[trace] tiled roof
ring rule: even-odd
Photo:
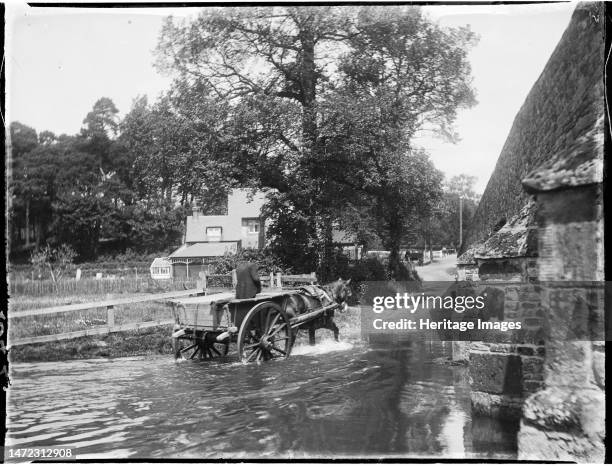
[[[153,261],[150,267],[166,267],[170,265],[171,265],[171,263],[168,258],[162,258],[158,257],[153,260]]]
[[[534,201],[530,200],[521,210],[521,211],[496,232],[489,236],[485,242],[475,249],[474,258],[482,259],[507,258],[533,256],[537,255],[537,229],[535,225],[535,217],[536,205]]]
[[[357,239],[355,235],[351,233],[342,230],[338,230],[334,229],[332,232],[332,239],[333,243],[346,244],[348,243],[353,244],[357,242]]]
[[[191,245],[184,245],[171,254],[169,258],[192,258],[215,257],[222,256],[227,253],[236,253],[237,249],[237,242],[201,242],[199,243],[195,243]]]
[[[554,190],[558,188],[579,186],[603,182],[604,117],[602,113],[591,129],[572,142],[569,146],[535,169],[522,182],[524,189],[531,193]]]
[[[471,247],[458,257],[456,262],[458,266],[465,265],[476,264],[476,261],[474,257],[475,251],[483,245],[478,243]]]

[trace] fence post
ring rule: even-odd
[[[282,289],[282,283],[281,274],[282,273],[278,272],[276,274],[276,284],[277,288]]]
[[[198,291],[202,291],[206,294],[207,283],[206,278],[206,274],[204,271],[200,271],[199,274],[199,280],[196,281],[196,287]]]
[[[107,305],[107,325],[110,329],[114,328],[115,324],[114,315],[114,307],[113,305],[109,305],[108,307]]]
[[[311,272],[311,285],[315,284],[317,281],[316,274],[315,272]]]

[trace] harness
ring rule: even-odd
[[[307,285],[300,287],[299,291],[303,294],[318,300],[322,305],[330,304],[334,302],[327,292],[322,287],[313,285]]]

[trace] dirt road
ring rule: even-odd
[[[456,255],[451,255],[444,258],[440,258],[429,264],[422,266],[416,268],[420,278],[424,281],[455,281]]]

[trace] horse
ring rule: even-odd
[[[351,279],[345,280],[340,279],[329,284],[322,286],[315,285],[302,287],[299,294],[289,296],[286,310],[289,316],[293,317],[316,310],[334,303],[338,304],[345,311],[347,307],[346,301],[352,294],[350,287]],[[318,317],[299,326],[298,329],[308,330],[310,346],[315,344],[315,331],[322,328],[331,330],[333,332],[335,341],[339,341],[339,329],[333,320],[335,311],[336,310],[332,309],[324,312]]]

